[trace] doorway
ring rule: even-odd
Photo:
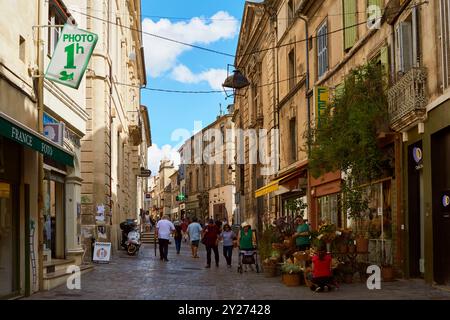
[[[450,126],[439,131],[431,136],[432,175],[432,198],[433,220],[433,253],[434,279],[437,283],[446,285],[450,284],[450,213],[447,212],[448,206],[444,206],[442,200],[446,197],[448,205],[448,194],[450,194]]]
[[[423,165],[422,140],[408,147],[408,213],[409,247],[409,276],[413,278],[422,277],[424,273],[424,229],[424,205],[423,198],[424,194],[423,185]]]
[[[51,173],[49,179],[44,180],[45,207],[44,222],[44,239],[45,249],[51,251],[51,259],[65,259],[65,236],[64,191],[64,179]]]

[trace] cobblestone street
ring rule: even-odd
[[[287,287],[281,283],[281,277],[267,278],[261,273],[249,272],[241,274],[237,273],[237,251],[234,249],[233,268],[227,269],[224,258],[220,255],[220,265],[218,269],[214,265],[209,269],[205,269],[206,253],[202,244],[200,250],[200,259],[192,259],[189,246],[183,242],[181,254],[177,256],[173,241],[169,248],[169,262],[163,262],[154,256],[153,246],[142,247],[138,257],[128,257],[123,250],[115,255],[109,264],[97,265],[93,271],[81,276],[81,290],[69,290],[63,285],[51,291],[35,294],[27,299],[134,299],[157,300],[242,300],[252,299],[259,300],[301,300],[342,299],[413,299],[450,300],[450,292],[428,286],[421,280],[399,280],[389,283],[382,283],[382,290],[367,290],[365,283],[342,284],[338,292],[313,293],[306,287]]]

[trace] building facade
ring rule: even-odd
[[[80,226],[81,182],[81,153],[80,140],[85,135],[88,116],[85,106],[86,100],[85,79],[78,89],[69,88],[44,79],[44,72],[54,51],[62,24],[75,21],[79,28],[86,29],[87,18],[68,9],[69,5],[86,6],[86,1],[18,1],[13,8],[5,3],[0,18],[1,41],[0,58],[0,87],[1,95],[0,102],[1,140],[0,153],[1,217],[0,236],[1,240],[0,297],[29,295],[38,290],[48,290],[64,281],[54,266],[80,265],[84,251],[82,246]],[[12,26],[10,16],[16,16]]]
[[[389,128],[378,135],[379,145],[390,165],[380,180],[370,182],[365,188],[369,201],[369,211],[377,213],[366,215],[368,227],[380,219],[384,229],[381,235],[368,230],[370,263],[394,265],[398,277],[423,277],[427,282],[449,283],[448,247],[449,178],[444,164],[448,156],[448,72],[449,1],[435,1],[428,3],[407,0],[299,1],[294,0],[272,1],[267,0],[259,4],[247,3],[242,24],[236,62],[236,66],[251,82],[250,88],[258,81],[252,75],[251,57],[263,56],[275,50],[276,87],[266,86],[261,88],[261,96],[266,97],[275,92],[275,116],[265,112],[262,121],[273,121],[280,130],[280,169],[260,188],[244,202],[251,205],[245,210],[257,219],[257,215],[252,209],[257,197],[265,199],[279,195],[277,205],[264,207],[264,214],[279,216],[288,214],[283,203],[291,197],[299,197],[308,203],[307,219],[315,229],[324,219],[341,227],[349,227],[352,223],[340,209],[342,172],[332,172],[316,178],[307,172],[308,147],[304,136],[308,136],[309,126],[316,126],[320,104],[329,102],[351,70],[370,61],[378,63],[386,72],[389,84],[388,95]],[[235,123],[238,128],[246,128],[252,108],[250,102],[252,89],[242,89],[235,97]],[[257,41],[269,37],[270,30],[263,27],[251,27],[251,16],[264,17],[263,21],[276,21],[272,32],[275,36],[275,45],[262,45]],[[243,169],[243,178],[238,178],[238,191],[245,193],[252,189],[249,183],[257,184],[257,176],[251,177],[251,169]],[[264,61],[265,73],[273,69],[272,64]]]
[[[191,218],[196,217],[203,222],[210,218],[223,221],[225,219],[230,223],[238,223],[237,207],[235,197],[236,190],[235,185],[234,142],[234,124],[232,120],[232,115],[228,113],[217,117],[216,121],[208,125],[185,142],[179,151],[181,160],[180,171],[180,190],[184,197],[180,204],[180,212],[184,211],[185,217]]]
[[[142,200],[144,195],[143,179],[139,176],[142,168],[146,168],[147,149],[150,144],[150,126],[146,109],[140,106],[140,89],[146,82],[146,76],[142,45],[141,24],[140,14],[141,10],[140,1],[123,1],[101,2],[95,1],[83,11],[89,16],[87,23],[88,30],[97,34],[99,39],[87,71],[86,88],[86,109],[89,115],[86,135],[82,141],[82,229],[85,245],[88,246],[92,237],[99,238],[98,230],[106,228],[106,240],[111,242],[114,249],[118,249],[121,235],[119,224],[126,219],[137,219],[143,206]],[[113,16],[117,24],[103,22],[111,20]],[[131,19],[124,19],[125,15]]]

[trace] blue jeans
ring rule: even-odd
[[[231,266],[232,256],[233,250],[233,246],[223,246],[223,254],[227,262],[227,264]]]
[[[178,254],[180,251],[182,239],[181,238],[179,239],[175,239],[176,250]]]

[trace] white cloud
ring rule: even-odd
[[[177,170],[180,163],[180,156],[176,149],[170,145],[165,145],[160,148],[157,144],[153,144],[148,151],[148,168],[152,171],[152,175],[157,175],[159,170],[160,162],[162,160],[169,160],[173,161]]]
[[[198,74],[194,74],[189,68],[184,65],[180,64],[174,68],[171,75],[173,79],[183,83],[190,83],[194,84],[199,83],[204,81],[208,82],[211,88],[215,90],[222,90],[222,84],[227,76],[227,71],[224,69],[209,69]]]
[[[233,39],[237,34],[239,25],[237,20],[226,12],[220,11],[207,20],[197,17],[193,18],[187,22],[179,22],[173,23],[167,19],[161,19],[155,22],[148,18],[143,20],[143,31],[191,44],[202,45],[206,45],[222,39]],[[191,47],[171,42],[148,35],[143,34],[143,38],[145,50],[146,64],[148,74],[152,77],[157,77],[173,68],[177,63],[178,57],[184,52],[191,49]]]

